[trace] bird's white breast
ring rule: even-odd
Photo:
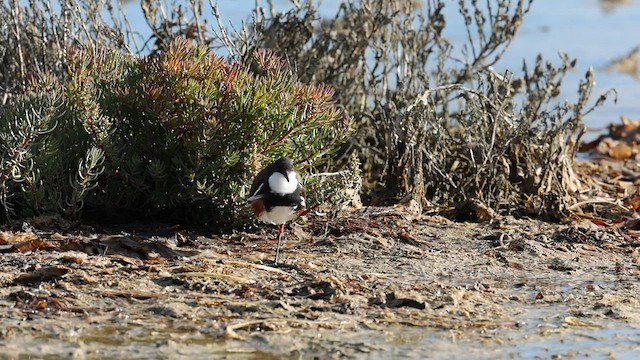
[[[291,220],[295,217],[295,209],[290,206],[276,206],[271,208],[269,212],[265,212],[258,218],[262,221],[267,223],[278,224],[283,224]]]
[[[297,189],[298,185],[298,182],[296,174],[294,171],[289,171],[287,175],[288,175],[288,180],[280,173],[274,173],[268,178],[268,182],[271,192],[277,194],[281,195],[294,193]]]

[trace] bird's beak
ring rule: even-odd
[[[288,174],[286,170],[282,169],[277,171],[282,174],[284,176],[288,183],[289,181]]]

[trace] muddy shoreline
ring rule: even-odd
[[[35,231],[2,233],[3,245],[0,263],[0,304],[2,308],[0,342],[2,353],[14,358],[27,357],[131,358],[162,357],[177,358],[201,355],[235,358],[297,358],[380,357],[387,355],[442,358],[447,354],[472,351],[479,357],[489,354],[527,354],[522,343],[556,343],[565,338],[597,338],[599,332],[620,328],[628,337],[600,350],[582,347],[551,349],[549,355],[581,354],[582,350],[614,355],[636,350],[640,327],[639,276],[640,255],[637,244],[621,234],[586,221],[562,225],[508,218],[490,223],[454,223],[439,217],[414,217],[395,208],[354,211],[334,219],[310,218],[294,224],[283,250],[284,267],[269,266],[275,248],[270,227],[257,234],[239,233],[218,237],[170,234],[169,228],[147,229],[148,234]]]

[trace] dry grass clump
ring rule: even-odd
[[[236,40],[247,44],[241,49],[266,46],[285,54],[297,63],[302,80],[326,82],[334,87],[341,104],[356,118],[356,135],[342,148],[342,154],[358,153],[364,167],[365,193],[369,202],[386,204],[413,199],[424,206],[446,209],[453,206],[455,215],[462,218],[477,217],[473,209],[479,207],[498,212],[536,215],[551,219],[566,217],[575,199],[571,194],[581,187],[572,170],[577,145],[583,134],[582,117],[606,99],[606,94],[592,106],[589,101],[593,85],[593,73],[588,73],[578,87],[576,103],[562,102],[558,98],[565,74],[575,67],[575,61],[562,54],[558,66],[538,56],[532,68],[526,62],[519,77],[512,72],[496,73],[492,68],[507,50],[531,6],[531,1],[470,2],[461,0],[455,3],[434,0],[411,6],[399,1],[344,1],[335,17],[318,19],[318,9],[311,3],[300,4],[288,12],[278,12],[273,9],[255,11],[260,25],[251,38],[240,37]],[[446,36],[448,23],[455,20],[444,16],[446,6],[456,6],[469,37],[461,49],[456,49]],[[259,16],[270,12],[270,17]]]
[[[573,66],[568,58],[564,56],[562,66],[558,69],[538,58],[533,71],[520,78],[491,75],[477,81],[474,89],[453,86],[428,90],[411,105],[407,107],[407,114],[399,120],[406,135],[400,160],[393,169],[400,178],[404,193],[425,204],[454,205],[456,218],[486,218],[483,207],[502,212],[540,216],[547,219],[558,220],[570,215],[569,207],[575,203],[575,195],[582,187],[573,170],[573,164],[579,140],[584,133],[583,116],[594,108],[587,108],[587,102],[594,83],[592,73],[587,73],[578,90],[580,96],[577,103],[558,103],[552,106],[547,103],[555,97],[548,94],[560,86],[562,78]],[[458,107],[446,113],[436,107],[439,90],[449,97],[458,97]],[[536,76],[543,67],[547,69],[543,76]]]

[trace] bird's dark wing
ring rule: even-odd
[[[269,166],[260,171],[255,177],[249,192],[250,196],[246,201],[250,202],[263,197],[266,194],[270,192],[268,181],[268,174],[272,172],[271,167]]]

